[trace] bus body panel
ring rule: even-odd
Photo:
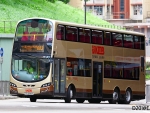
[[[98,87],[102,87],[102,95],[95,98],[100,98],[104,100],[106,99],[112,98],[112,94],[115,88],[118,87],[120,91],[121,97],[122,99],[128,87],[132,90],[133,100],[137,100],[145,98],[145,71],[141,69],[141,57],[146,55],[145,54],[145,50],[135,49],[120,47],[110,46],[97,44],[85,43],[77,42],[62,40],[58,40],[57,37],[57,27],[58,25],[71,26],[82,28],[101,30],[112,32],[117,32],[136,35],[140,36],[144,36],[143,34],[134,32],[118,30],[114,30],[105,28],[90,26],[64,22],[58,21],[51,21],[53,25],[54,30],[53,31],[53,37],[52,50],[51,57],[54,57],[53,61],[55,61],[55,59],[63,59],[66,63],[65,67],[66,71],[66,79],[64,85],[65,83],[65,91],[63,95],[59,93],[55,94],[55,87],[59,86],[54,84],[57,82],[55,81],[59,82],[53,78],[55,78],[54,68],[55,68],[53,64],[50,64],[50,71],[48,77],[42,81],[31,83],[20,82],[16,80],[11,76],[10,82],[16,84],[18,89],[19,90],[17,90],[19,94],[24,94],[25,89],[22,85],[35,85],[34,88],[33,88],[29,86],[28,88],[32,89],[33,93],[38,95],[42,94],[41,91],[41,87],[43,84],[50,83],[49,90],[50,94],[46,94],[49,96],[52,96],[65,98],[69,86],[72,85],[75,87],[76,96],[73,98],[81,98],[85,99],[89,98],[93,98],[94,88],[93,90],[94,80],[93,82],[94,76],[94,62],[101,63],[102,63],[102,82],[100,86]],[[125,63],[128,64],[134,64],[138,65],[139,78],[137,80],[135,77],[133,81],[131,78],[110,78],[105,77],[105,63],[109,63],[108,62],[114,63],[118,62],[124,65]],[[77,75],[71,76],[73,75],[68,75],[68,67],[70,67],[66,65],[72,65],[70,59],[86,60],[90,62],[89,65],[90,65],[90,71],[86,71],[89,69],[82,69],[87,73],[91,75],[85,76],[81,75],[81,70],[77,70],[79,71]],[[124,75],[124,70],[120,70],[120,75]],[[42,90],[46,90],[48,89],[44,89]],[[111,74],[112,76],[112,71]]]

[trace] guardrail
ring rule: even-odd
[[[17,21],[0,21],[0,33],[14,33],[15,32],[15,28],[17,23]]]
[[[10,82],[8,81],[0,81],[0,95],[4,95],[2,96],[6,95],[6,96],[10,95],[10,89],[9,91],[10,87]]]
[[[146,103],[150,102],[150,84],[146,84]]]

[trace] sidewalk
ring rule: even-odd
[[[20,97],[14,96],[10,96],[12,95],[6,96],[7,95],[2,96],[4,95],[0,95],[0,100],[12,99],[16,99]]]
[[[146,84],[149,85],[150,85],[150,80],[146,80]]]
[[[135,101],[131,101],[131,103],[129,104],[134,105],[146,105],[150,106],[150,102],[147,102],[146,104],[146,99],[142,99],[144,100]]]

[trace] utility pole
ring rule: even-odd
[[[86,23],[86,0],[84,0],[85,2],[85,15],[84,20],[85,18],[85,25]]]

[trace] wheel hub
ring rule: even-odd
[[[118,100],[118,94],[119,93],[115,92],[113,94],[113,100]]]
[[[73,96],[73,92],[74,91],[70,90],[70,98],[74,97]]]
[[[126,101],[130,101],[131,97],[130,92],[128,90],[126,93]]]

